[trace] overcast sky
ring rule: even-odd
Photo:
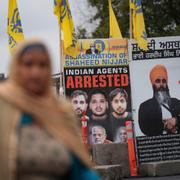
[[[43,40],[48,44],[53,60],[53,73],[59,73],[59,50],[58,52],[59,46],[59,30],[56,17],[53,13],[53,0],[17,0],[18,5],[22,22],[25,38],[35,37],[39,38]],[[7,29],[7,24],[8,4],[8,0],[1,0],[0,11],[0,73],[8,73],[8,68],[10,60],[10,55],[8,49],[8,38],[6,33]],[[69,0],[74,21],[75,27],[82,27],[87,29],[88,33],[90,33],[95,29],[95,24],[91,24],[87,21],[96,13],[96,9],[88,6],[87,0]]]

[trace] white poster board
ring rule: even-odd
[[[162,106],[155,108],[154,101],[154,94],[151,80],[150,79],[150,73],[153,68],[158,65],[164,66],[166,68],[168,77],[167,82],[170,94],[170,98],[176,98],[177,102],[175,106],[177,107],[180,100],[180,36],[176,37],[168,37],[148,39],[149,44],[148,45],[150,50],[146,52],[140,51],[135,42],[131,41],[129,43],[130,74],[131,87],[132,91],[132,102],[133,116],[135,128],[135,132],[137,139],[137,146],[139,161],[140,163],[145,162],[149,162],[163,160],[169,160],[180,159],[180,151],[178,150],[180,146],[179,139],[180,141],[180,130],[178,126],[176,131],[166,131],[165,126],[162,122],[163,121],[164,111]],[[178,113],[174,115],[177,121],[177,127],[179,122],[180,107]],[[160,121],[160,118],[155,119],[158,113],[161,118],[161,122],[157,123],[157,121]],[[164,129],[156,126],[158,124],[162,127],[162,123]],[[168,148],[178,146],[173,150]],[[145,111],[142,116],[142,109]],[[150,124],[150,121],[154,122],[154,124]],[[167,151],[171,152],[168,155]],[[160,110],[156,109],[160,108]]]

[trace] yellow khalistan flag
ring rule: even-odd
[[[148,50],[147,45],[148,45],[147,36],[145,28],[145,26],[143,14],[141,0],[130,0],[130,7],[132,10],[132,16],[133,30],[133,34],[134,38],[137,42],[140,48],[144,50]]]
[[[108,0],[109,4],[109,18],[110,32],[110,38],[122,38],[122,36],[118,23],[116,18],[112,7],[111,0]]]
[[[8,28],[9,44],[9,48],[11,52],[12,52],[15,46],[16,46],[18,42],[23,40],[24,38],[23,31],[21,23],[21,20],[16,0],[9,0],[8,17],[8,26],[7,30]]]
[[[73,57],[76,57],[77,53],[77,40],[75,32],[74,25],[71,13],[70,8],[68,1],[69,0],[54,0],[54,14],[58,16],[58,20],[62,33],[63,31],[64,48],[65,54],[67,54]]]

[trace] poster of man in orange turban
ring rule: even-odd
[[[167,69],[164,65],[160,64],[158,64],[153,67],[150,71],[149,78],[152,85],[153,91],[153,97],[140,104],[140,106],[138,116],[139,122],[139,126],[142,132],[147,136],[153,136],[165,134],[175,134],[180,133],[180,100],[177,99],[170,96],[170,94],[168,84],[168,73]]]

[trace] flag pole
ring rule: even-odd
[[[59,23],[59,36],[60,40],[59,38],[59,44],[60,58],[60,79],[58,80],[60,80],[59,84],[60,82],[59,95],[63,95],[62,96],[64,95],[63,82],[63,62],[62,64],[63,56],[63,44],[61,38],[62,40],[61,36],[62,37],[61,27],[61,23]]]
[[[131,4],[131,0],[129,0],[129,27],[130,39],[132,39],[132,33],[133,29],[132,24],[132,11]]]

